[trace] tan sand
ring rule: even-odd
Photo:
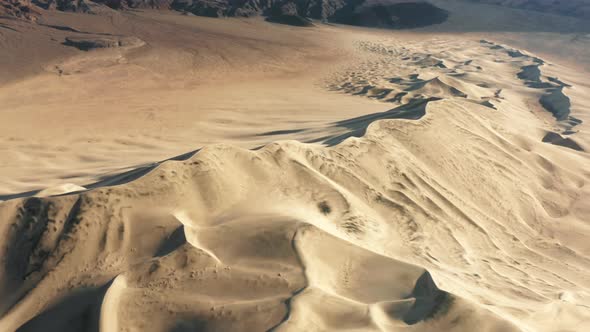
[[[0,43],[13,51],[2,56],[6,76],[0,89],[0,186],[4,201],[0,205],[0,331],[582,331],[590,329],[590,188],[589,83],[582,61],[560,56],[561,50],[538,52],[506,45],[509,38],[518,46],[535,45],[536,32],[452,32],[455,22],[408,33],[322,25],[310,29],[271,24],[258,19],[209,19],[146,11],[95,15],[45,13],[42,24],[72,28],[81,32],[7,20],[17,32],[1,30]],[[105,47],[125,39],[124,46],[82,51],[60,44],[68,36],[97,41]],[[571,46],[571,54],[583,54],[590,40]],[[543,142],[549,132],[562,138]],[[572,36],[545,31],[557,39]],[[31,54],[39,46],[46,56]]]

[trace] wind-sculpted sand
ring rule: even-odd
[[[94,75],[119,83],[115,88],[90,82],[104,94],[100,99],[90,93],[86,110],[97,110],[95,101],[103,99],[106,128],[88,152],[74,144],[54,158],[75,161],[55,168],[50,180],[32,180],[38,165],[16,172],[22,163],[4,161],[4,169],[22,177],[19,183],[2,180],[8,189],[0,208],[0,331],[584,331],[590,329],[590,205],[590,138],[587,133],[589,83],[582,72],[480,35],[455,36],[428,32],[396,33],[326,26],[303,31],[259,21],[229,21],[229,27],[179,23],[190,37],[201,36],[203,44],[223,46],[216,38],[235,43],[230,50],[212,48],[183,59],[178,50],[146,32],[144,24],[159,22],[165,33],[170,23],[166,14],[136,14],[132,39],[110,36],[100,40],[132,40],[131,45],[105,42],[97,49],[81,51],[66,45],[54,52],[79,52],[42,67],[47,71],[0,86],[0,93],[14,106],[25,88],[58,81],[56,86],[31,92],[35,96],[72,86]],[[121,104],[138,109],[153,102],[153,117],[162,117],[156,126],[105,102],[123,96]],[[97,175],[120,155],[119,167],[167,153],[176,157],[107,175]],[[121,85],[120,70],[152,81],[138,81],[139,87]],[[259,56],[269,61],[252,70],[240,66],[246,58]],[[169,62],[146,73],[146,64],[160,63],[163,53],[186,63]],[[159,125],[169,126],[170,138],[145,137]],[[50,95],[46,112],[54,114],[64,97]],[[199,104],[205,106],[161,114],[160,108]],[[79,124],[84,118],[69,109],[66,123]],[[52,184],[43,190],[19,193],[27,185]],[[168,88],[155,79],[178,72]],[[68,137],[73,142],[88,133],[74,127]],[[279,29],[263,38],[249,35],[269,27]],[[138,136],[118,137],[121,128],[138,131]],[[24,158],[25,151],[3,143],[4,148]],[[33,117],[30,104],[19,109],[25,117]],[[195,77],[183,76],[180,69],[195,68]],[[85,168],[89,176],[63,176]],[[283,49],[280,34],[292,37]],[[295,42],[302,47],[295,53],[287,52]],[[48,141],[37,148],[65,143]],[[205,68],[191,67],[198,58]],[[49,162],[51,156],[40,154],[39,160]]]

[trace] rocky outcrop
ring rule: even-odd
[[[448,13],[427,1],[395,0],[386,1],[374,0],[93,0],[0,0],[0,15],[5,16],[23,17],[29,19],[36,16],[30,13],[36,7],[64,11],[93,13],[97,11],[99,6],[106,6],[115,9],[137,8],[168,9],[201,16],[214,17],[246,17],[260,15],[269,17],[270,21],[298,25],[308,25],[306,19],[315,19],[355,25],[400,28],[413,28],[440,23],[446,20]],[[573,0],[563,1],[541,0],[463,0],[467,2],[480,3],[582,18],[590,18],[590,0]],[[293,10],[290,14],[276,15],[286,6]]]
[[[296,26],[313,26],[313,23],[308,19],[300,15],[297,7],[294,3],[290,2],[279,7],[279,6],[272,8],[267,18],[267,21],[284,24]]]
[[[13,17],[35,21],[39,14],[39,13],[34,7],[29,0],[0,0],[0,17]]]
[[[399,1],[381,2],[373,0],[93,0],[32,0],[33,5],[48,10],[90,13],[97,13],[107,8],[118,10],[141,8],[149,8],[178,11],[184,13],[209,17],[235,17],[266,16],[268,21],[299,26],[312,26],[311,19],[345,24],[376,27],[403,28],[415,28],[444,22],[448,16],[447,12],[427,2],[415,2]],[[0,3],[10,3],[23,0],[0,0]]]
[[[45,9],[54,9],[65,11],[86,12],[91,11],[92,4],[101,4],[114,9],[137,8],[144,8],[167,9],[194,14],[199,16],[216,17],[246,17],[258,15],[269,15],[281,11],[283,7],[291,8],[289,16],[298,16],[319,19],[325,19],[332,15],[350,1],[342,0],[314,0],[310,1],[296,0],[184,0],[97,0],[93,1],[87,0],[33,0],[36,5]]]
[[[448,18],[449,14],[447,11],[437,7],[427,2],[411,2],[391,3],[381,2],[373,3],[364,1],[348,2],[341,10],[336,11],[331,20],[338,23],[362,26],[392,28],[399,29],[416,28],[443,23]]]

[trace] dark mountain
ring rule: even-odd
[[[448,12],[433,5],[427,2],[408,2],[394,3],[380,2],[370,3],[359,1],[348,3],[334,14],[329,20],[338,23],[361,26],[392,28],[400,29],[409,28],[416,28],[443,23],[449,16]]]
[[[448,16],[447,12],[427,2],[411,2],[396,0],[392,0],[385,2],[376,2],[372,0],[93,0],[32,0],[25,8],[38,7],[47,10],[52,10],[91,13],[96,12],[102,5],[117,10],[148,8],[152,9],[171,10],[202,16],[213,17],[233,17],[266,16],[268,21],[298,26],[312,26],[311,19],[338,23],[376,27],[387,27],[400,29],[420,27],[443,22]],[[1,4],[7,4],[13,7],[14,2],[21,2],[30,0],[0,0]],[[12,8],[6,15],[19,17],[24,16]]]
[[[590,19],[590,0],[465,0],[465,1],[503,6],[513,8],[536,11],[554,14]]]
[[[0,0],[0,17],[13,17],[30,20],[35,20],[38,15],[39,15],[39,11],[35,7],[29,0]]]

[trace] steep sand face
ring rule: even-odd
[[[223,21],[148,12],[102,17],[54,14],[41,23],[53,26],[13,25],[31,34],[5,35],[3,43],[14,46],[13,62],[37,40],[47,44],[48,58],[35,62],[37,70],[13,68],[12,80],[1,87],[3,131],[1,174],[6,199],[21,190],[50,188],[0,203],[0,331],[582,331],[590,329],[589,190],[590,171],[588,123],[590,86],[584,71],[502,43],[507,34],[403,33],[325,26],[302,29],[273,25],[259,20]],[[101,41],[109,47],[86,51],[60,44],[67,36]],[[153,162],[106,177],[98,173],[148,161]],[[142,42],[125,44],[105,42],[125,37]],[[560,142],[556,137],[573,141],[579,149]],[[46,33],[57,42],[42,39]]]

